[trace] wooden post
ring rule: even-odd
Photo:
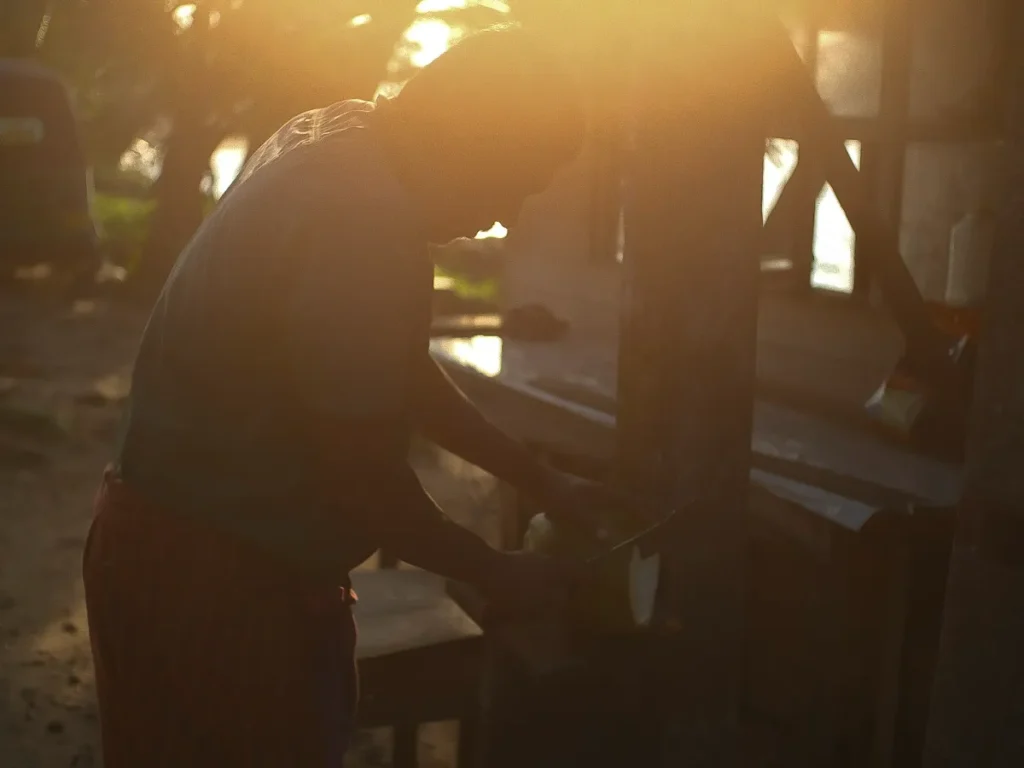
[[[878,122],[882,128],[881,136],[873,141],[865,142],[861,150],[861,171],[872,187],[879,216],[896,232],[898,241],[901,228],[907,143],[906,136],[910,93],[911,65],[913,53],[913,16],[926,9],[919,9],[915,0],[887,0],[883,17],[882,42],[882,64],[879,100]],[[870,258],[857,258],[857,251],[862,244],[859,239],[855,244],[853,292],[864,297],[870,296],[873,282]]]
[[[814,238],[817,199],[824,185],[824,172],[819,169],[820,164],[814,154],[814,148],[810,142],[799,142],[798,147],[798,166],[803,164],[805,172],[798,175],[796,168],[787,185],[792,184],[796,204],[788,226],[791,234],[790,250],[794,273],[799,281],[793,289],[805,294],[811,291],[815,263]],[[806,12],[808,19],[808,41],[802,56],[805,66],[816,81],[819,64],[820,34],[820,13],[815,6],[809,3]]]
[[[661,18],[646,18],[637,89],[637,129],[627,192],[624,312],[620,356],[618,417],[620,470],[640,491],[661,493],[670,503],[681,504],[695,497],[705,503],[681,522],[665,552],[666,578],[674,588],[666,598],[682,622],[675,653],[658,684],[669,687],[672,706],[662,752],[664,765],[738,766],[737,700],[743,661],[743,586],[744,512],[749,482],[752,409],[754,390],[762,165],[766,130],[760,106],[770,94],[757,83],[761,24],[711,1],[703,0],[682,5],[666,3]]]
[[[967,488],[960,512],[948,585],[940,657],[936,674],[925,761],[927,768],[1009,768],[1024,765],[1024,301],[1024,218],[1024,58],[1019,51],[1024,40],[1024,14],[1016,4],[1012,68],[1008,68],[1007,94],[1011,101],[1006,118],[1009,129],[995,199],[1001,212],[991,262],[985,322],[980,348],[971,437],[968,450]]]

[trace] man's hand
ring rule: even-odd
[[[614,497],[605,486],[592,481],[551,470],[543,491],[543,495],[535,500],[551,520],[567,526],[599,541],[604,541],[610,538],[609,523],[616,506]]]
[[[525,620],[559,615],[565,612],[572,589],[580,577],[580,565],[528,552],[502,552],[495,560],[484,583],[479,585],[488,603],[488,619],[496,621],[507,620]]]
[[[600,483],[549,469],[549,477],[544,486],[546,493],[533,499],[543,510],[551,521],[589,539],[598,550],[608,548],[649,527],[664,521],[671,513],[670,508],[655,500],[629,491],[615,483]]]
[[[604,484],[556,471],[551,469],[542,497],[534,499],[544,510],[551,520],[564,524],[590,536],[600,542],[609,542],[615,535],[615,521],[633,520],[653,524],[659,517],[650,504],[610,484]]]

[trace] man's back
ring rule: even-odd
[[[366,128],[342,104],[291,120],[254,155],[240,178],[197,233],[177,263],[147,325],[134,372],[132,401],[120,460],[127,481],[183,514],[195,514],[303,562],[334,561],[354,547],[353,558],[367,555],[377,547],[347,530],[345,546],[339,548],[338,529],[310,531],[311,519],[336,522],[315,472],[309,433],[317,417],[300,395],[293,361],[315,359],[336,338],[339,356],[348,348],[353,366],[359,366],[359,346],[372,356],[377,335],[404,334],[404,326],[363,328],[355,322],[361,313],[374,314],[368,287],[386,283],[414,303],[421,290],[428,307],[430,286],[416,286],[428,264],[413,261],[417,241],[409,204]],[[327,286],[337,303],[332,318],[314,318],[316,299],[308,294],[310,287],[319,293]],[[388,232],[372,226],[384,211],[392,224]],[[371,253],[372,240],[379,238],[384,247]],[[422,315],[425,306],[409,307],[410,313]],[[312,540],[324,548],[321,554],[311,550]],[[360,114],[372,106],[357,102]]]
[[[107,768],[149,765],[341,767],[356,705],[355,635],[346,571],[380,545],[408,564],[477,587],[498,612],[511,617],[561,612],[575,568],[529,553],[502,553],[447,517],[424,490],[407,458],[410,429],[515,487],[538,504],[585,530],[594,509],[606,506],[586,488],[542,465],[518,442],[494,427],[428,356],[432,271],[425,244],[472,235],[496,221],[513,222],[526,197],[543,189],[560,167],[578,154],[585,128],[582,105],[570,78],[540,40],[522,29],[502,28],[466,37],[410,79],[393,103],[371,115],[364,127],[331,131],[345,107],[302,116],[264,148],[184,254],[152,316],[137,363],[133,404],[120,464],[104,473],[82,566]]]

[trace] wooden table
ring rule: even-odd
[[[352,611],[358,623],[357,660],[364,661],[417,650],[451,644],[471,647],[482,635],[482,630],[446,592],[444,579],[425,571],[404,568],[355,571],[352,575],[353,587],[360,599]]]
[[[395,768],[407,768],[416,764],[416,730],[420,723],[453,720],[460,721],[460,768],[465,768],[471,764],[482,662],[482,629],[446,592],[443,578],[414,569],[384,569],[353,572],[352,581],[359,600],[353,610],[358,630],[356,654],[360,677],[359,726],[364,727],[389,726],[395,728]]]
[[[437,338],[432,345],[433,353],[466,392],[494,419],[523,439],[560,445],[573,452],[611,457],[614,452],[616,353],[605,341],[536,343],[502,340],[500,361],[475,359],[457,342]],[[887,507],[909,500],[931,506],[951,506],[959,500],[963,483],[962,466],[925,456],[873,434],[778,402],[760,398],[756,403],[752,445],[755,468],[773,475]],[[849,403],[851,412],[861,404]]]
[[[865,737],[857,746],[866,765],[889,766],[915,759],[927,703],[953,518],[951,509],[959,499],[962,483],[961,467],[919,455],[872,435],[775,402],[760,401],[756,404],[749,526],[751,531],[748,615],[751,627],[747,704],[765,722],[789,722],[789,751],[799,746],[802,755],[784,752],[784,765],[831,765],[839,749],[853,749],[848,740]],[[436,339],[434,353],[462,388],[494,421],[516,436],[551,450],[607,463],[615,455],[614,360],[608,349],[504,342],[500,370],[491,362],[477,370],[451,353],[459,349]],[[537,717],[544,720],[543,704],[557,700],[544,692]],[[503,651],[523,657],[506,643]],[[644,653],[656,659],[655,645]]]

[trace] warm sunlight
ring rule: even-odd
[[[460,35],[459,31],[454,29],[448,24],[442,20],[434,18],[416,20],[405,33],[404,39],[415,47],[409,56],[409,61],[414,67],[422,68],[443,54],[455,41]]]
[[[1024,684],[1006,685],[1020,664],[1024,545],[1007,513],[1024,507],[1024,483],[998,483],[1024,461],[1024,263],[1015,230],[1021,207],[1017,143],[994,125],[1019,92],[1017,21],[995,0],[861,0],[0,0],[0,425],[0,768],[445,765],[714,764],[801,762],[829,768],[987,755],[1021,743]],[[982,517],[984,541],[960,535],[957,512]],[[752,214],[760,182],[762,226]]]
[[[823,31],[819,34],[817,59],[818,63],[817,79],[819,92],[834,114],[846,116],[865,117],[875,114],[879,107],[881,72],[881,41],[873,36],[840,31]]]
[[[853,230],[831,186],[827,185],[819,197],[817,205],[814,232],[814,268],[811,278],[812,286],[848,293],[853,289],[853,266],[855,239]],[[856,141],[846,141],[846,148],[855,165],[860,166],[860,143]]]
[[[507,236],[508,230],[499,222],[495,222],[491,228],[485,231],[478,232],[475,239],[503,238]]]
[[[440,338],[432,339],[430,343],[430,349],[433,354],[439,354],[452,359],[470,368],[487,377],[494,377],[500,375],[502,368],[502,338],[498,336],[477,336],[470,338]]]
[[[422,14],[435,13],[475,6],[486,8],[502,13],[510,12],[509,4],[495,0],[478,0],[474,1],[460,0],[422,0],[416,7],[416,12]]]
[[[187,4],[176,7],[172,13],[172,17],[174,21],[181,30],[185,30],[190,28],[194,20],[195,12],[198,7],[194,4]]]
[[[140,138],[133,141],[121,156],[119,162],[120,170],[138,173],[151,180],[155,180],[159,175],[161,168],[161,153],[158,148],[144,139]]]
[[[771,153],[766,152],[763,165],[763,175],[762,209],[763,221],[766,221],[769,214],[774,207],[784,186],[791,176],[796,166],[798,155],[798,143],[791,140],[772,140]]]
[[[244,137],[227,137],[218,147],[211,158],[211,167],[213,179],[212,193],[216,199],[220,198],[241,171],[248,153],[248,143]]]
[[[822,190],[816,204],[813,241],[814,264],[810,281],[815,287],[849,293],[853,286],[854,232],[831,187],[826,185]],[[765,220],[774,207],[785,184],[793,173],[798,157],[798,144],[793,141],[774,140],[771,153],[765,155],[762,203],[762,211]],[[859,168],[860,154],[860,143],[849,140],[846,144],[850,156]]]

